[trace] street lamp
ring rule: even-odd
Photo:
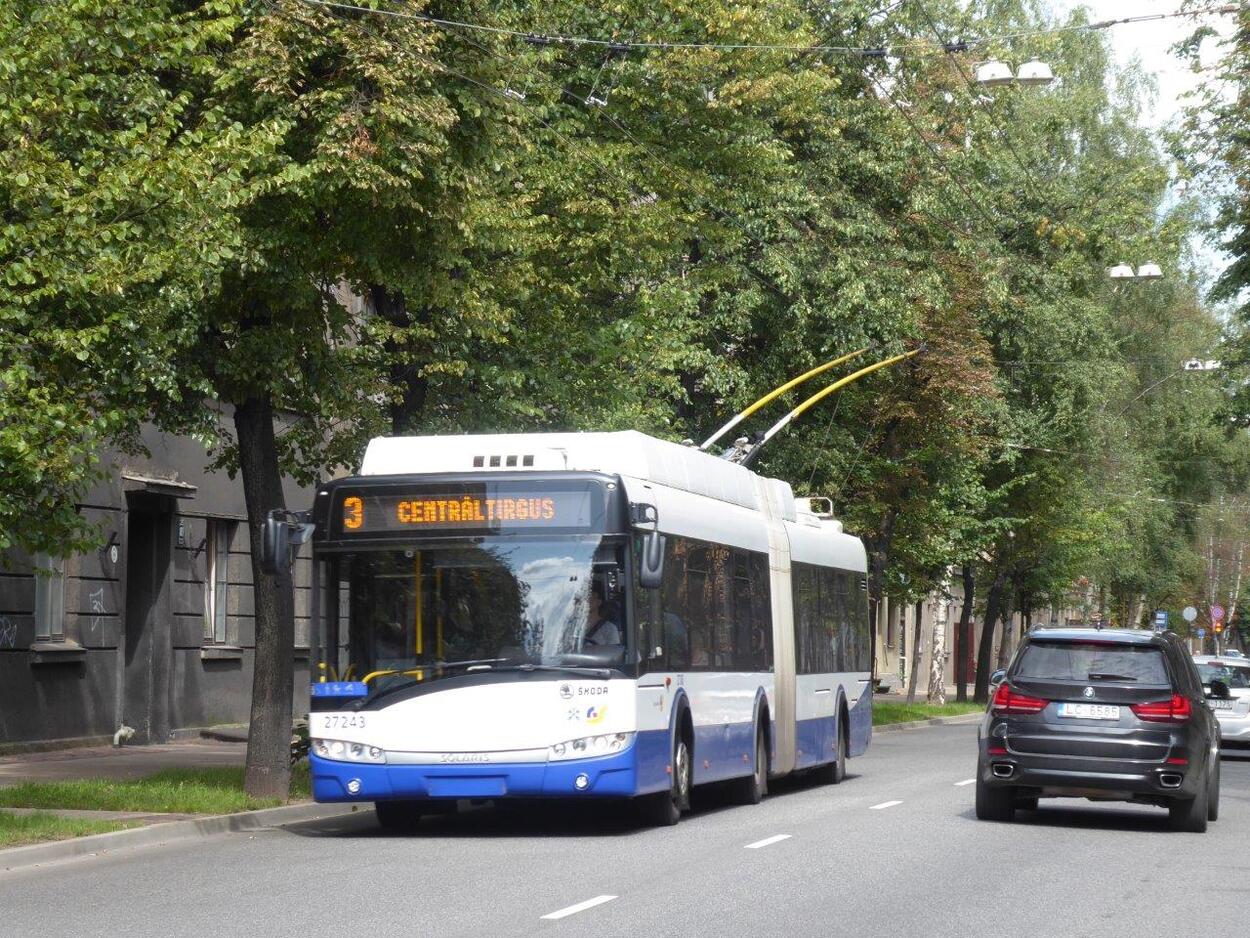
[[[1050,65],[1035,59],[1020,65],[1016,75],[1016,80],[1023,85],[1043,86],[1052,83],[1055,77]]]
[[[1048,64],[1035,59],[1025,63],[1014,73],[1008,63],[994,59],[980,64],[976,68],[976,83],[991,87],[1001,86],[1017,83],[1023,85],[1041,86],[1049,84],[1054,80],[1054,72]]]
[[[1149,262],[1137,267],[1135,271],[1132,266],[1125,263],[1120,263],[1108,269],[1107,274],[1110,279],[1121,281],[1156,280],[1163,277],[1162,269],[1157,263]]]

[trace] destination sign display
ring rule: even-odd
[[[413,531],[470,531],[491,532],[505,529],[548,528],[571,530],[587,530],[594,527],[602,514],[602,494],[590,487],[578,491],[526,490],[476,485],[469,491],[444,491],[372,493],[367,491],[342,493],[338,508],[340,531],[345,537]]]

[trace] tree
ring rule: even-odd
[[[76,509],[88,486],[98,478],[98,450],[105,442],[136,448],[139,422],[156,406],[190,413],[206,388],[185,385],[170,354],[242,241],[228,205],[248,192],[241,176],[273,143],[266,128],[240,129],[178,88],[181,81],[203,69],[208,48],[230,30],[230,19],[212,6],[191,9],[158,0],[120,6],[106,2],[40,3],[16,0],[0,19],[0,239],[0,463],[0,546],[62,554],[86,548],[95,534]],[[206,426],[203,413],[195,415],[198,430]]]

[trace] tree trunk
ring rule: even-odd
[[[1001,608],[1003,588],[1006,580],[1005,573],[1001,570],[996,574],[987,594],[987,605],[978,648],[978,655],[974,686],[974,702],[986,703],[988,699],[988,691],[993,635]]]
[[[895,517],[894,509],[886,510],[882,523],[882,534],[878,537],[865,537],[865,546],[868,557],[868,586],[870,622],[872,626],[872,649],[874,673],[875,679],[876,635],[880,619],[880,610],[884,587],[884,575],[887,564]]]
[[[385,343],[386,359],[389,363],[389,379],[396,396],[389,405],[392,434],[397,435],[411,434],[418,428],[428,394],[429,383],[422,371],[420,362],[406,342],[390,338]],[[415,321],[408,310],[404,295],[375,284],[368,287],[369,298],[375,314],[397,329],[410,329]],[[427,310],[416,318],[422,325],[431,318]]]
[[[948,620],[950,601],[949,567],[946,569],[939,584],[938,608],[932,628],[930,670],[927,700],[931,704],[945,705],[946,701],[944,668],[945,660],[945,633]]]
[[[1002,614],[1003,628],[997,658],[996,668],[1000,670],[1006,668],[1014,651],[1016,633],[1014,621],[1015,605],[1018,598],[1017,586],[1013,580],[1011,588],[1007,591]]]
[[[962,569],[963,589],[963,602],[955,636],[955,644],[956,664],[955,668],[956,684],[956,701],[967,702],[968,666],[968,654],[971,641],[971,619],[974,606],[975,581],[974,570],[972,564],[965,564]]]
[[[285,571],[274,578],[261,570],[263,521],[270,510],[285,508],[279,471],[271,400],[267,397],[254,397],[236,405],[234,413],[250,538],[255,617],[255,655],[249,736],[246,756],[245,791],[250,797],[287,799],[289,795],[293,684],[294,623],[294,598],[291,572]]]
[[[913,640],[911,644],[911,659],[908,666],[908,684],[907,703],[914,703],[916,691],[918,674],[920,670],[921,663],[923,604],[923,600],[919,600],[915,603],[914,613]]]

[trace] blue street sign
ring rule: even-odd
[[[1197,635],[1199,639],[1205,638],[1205,632],[1206,632],[1205,628],[1199,628],[1197,631]]]
[[[1168,625],[1169,613],[1165,610],[1157,610],[1154,614],[1154,623],[1155,629],[1161,631],[1167,629]]]

